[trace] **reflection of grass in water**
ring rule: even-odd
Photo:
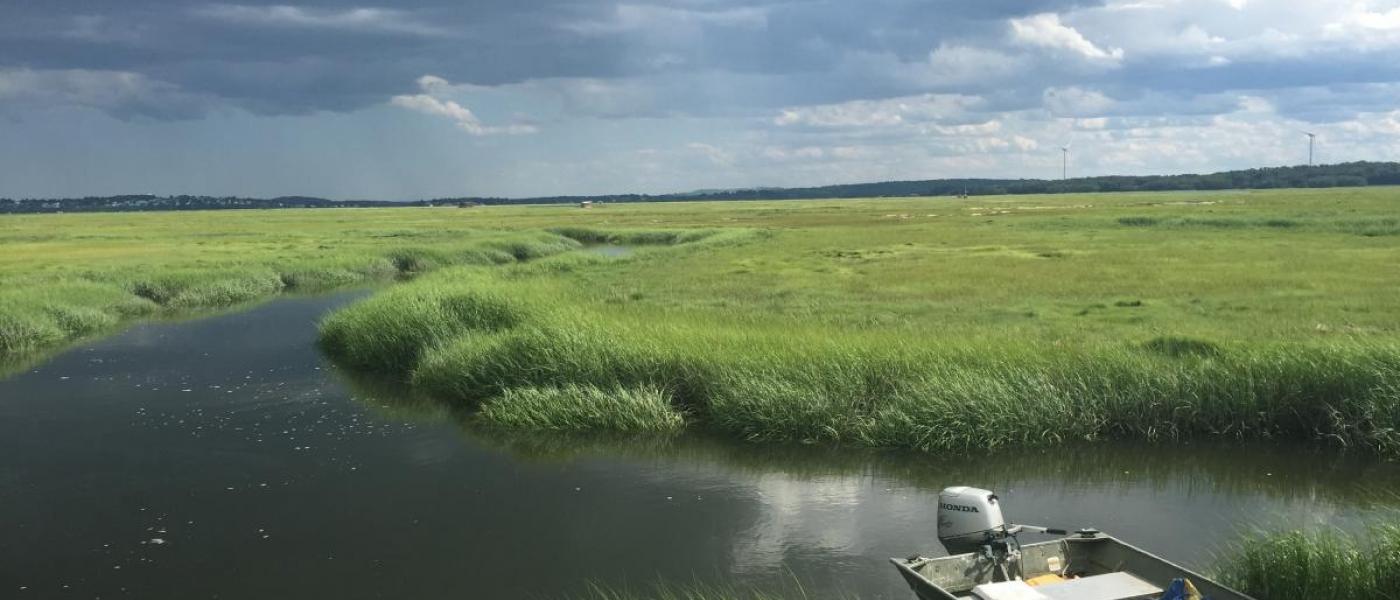
[[[1363,453],[1346,453],[1323,447],[1251,443],[1144,444],[1120,443],[1071,444],[1053,448],[941,453],[935,457],[914,450],[845,448],[834,444],[744,443],[720,432],[693,429],[679,436],[664,433],[630,434],[602,431],[521,431],[479,424],[472,411],[459,404],[436,400],[394,379],[355,376],[352,380],[357,397],[390,419],[455,423],[468,437],[525,460],[555,462],[621,457],[648,462],[660,460],[717,465],[729,470],[759,475],[778,473],[801,479],[874,474],[932,491],[957,483],[1004,490],[1031,482],[1046,489],[1071,491],[1087,487],[1175,489],[1204,493],[1261,494],[1282,500],[1315,499],[1363,510],[1400,504],[1400,465]]]
[[[827,591],[819,594],[810,594],[807,588],[794,576],[790,574],[786,578],[765,586],[702,582],[680,583],[674,581],[660,580],[650,585],[641,587],[604,585],[594,582],[587,584],[585,593],[569,597],[574,600],[805,600],[816,597],[829,598],[855,599],[855,596]]]
[[[1345,533],[1331,530],[1310,532],[1292,531],[1284,533],[1261,531],[1244,536],[1229,551],[1222,555],[1219,569],[1221,580],[1260,600],[1336,599],[1357,600],[1393,600],[1400,591],[1400,526],[1384,524],[1359,533]]]
[[[330,372],[350,390],[352,399],[382,418],[392,421],[418,423],[452,423],[464,426],[469,415],[466,411],[453,405],[436,400],[411,388],[402,381],[382,374],[333,367]]]
[[[1040,487],[1068,490],[1143,485],[1218,493],[1264,494],[1275,498],[1316,500],[1363,509],[1400,506],[1397,465],[1367,456],[1271,445],[1206,444],[1193,446],[1125,444],[1072,445],[1053,449],[941,455],[937,461],[919,452],[843,448],[831,445],[743,444],[726,437],[693,432],[682,436],[623,435],[581,432],[538,433],[474,427],[468,414],[408,391],[401,383],[381,380],[376,391],[363,394],[396,418],[452,419],[467,435],[526,460],[551,462],[622,456],[650,462],[658,459],[716,464],[728,469],[763,475],[778,472],[801,479],[876,473],[932,491],[956,483],[1004,490],[1031,482]],[[1400,582],[1400,528],[1385,524],[1368,540],[1343,532],[1260,532],[1243,536],[1219,555],[1219,579],[1261,600],[1309,598],[1384,599]],[[594,585],[577,598],[588,600],[676,599],[695,600],[778,600],[810,597],[799,585],[752,587],[742,585],[662,582],[641,588]],[[1383,517],[1372,522],[1393,522]]]

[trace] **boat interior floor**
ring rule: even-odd
[[[1163,593],[1163,589],[1128,572],[1112,572],[1103,574],[1063,580],[1034,586],[1022,580],[983,584],[973,588],[970,596],[965,596],[965,600],[1156,600]]]

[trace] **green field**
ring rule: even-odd
[[[509,428],[672,432],[696,425],[753,440],[817,441],[932,450],[1106,439],[1166,440],[1199,437],[1305,439],[1391,452],[1400,447],[1400,232],[1400,189],[1327,190],[608,205],[586,210],[571,206],[312,210],[17,216],[0,220],[0,350],[11,362],[138,317],[233,305],[280,292],[413,277],[326,320],[322,344],[342,365],[387,373],[476,412],[481,423]],[[597,243],[625,246],[621,252],[595,252]]]
[[[644,445],[690,428],[755,441],[815,442],[922,450],[972,450],[1090,440],[1272,439],[1333,445],[1390,455],[1400,453],[1400,201],[1400,188],[1325,190],[610,205],[584,210],[571,206],[304,210],[43,215],[0,217],[0,370],[34,361],[81,338],[112,332],[135,319],[198,314],[291,292],[323,290],[366,282],[395,282],[321,324],[321,345],[339,364],[368,376],[403,380],[493,439],[541,439],[517,431],[611,433]],[[1349,590],[1350,597],[1391,597],[1395,529],[1385,528],[1370,542],[1338,535],[1297,533],[1247,542],[1218,574],[1264,600]],[[592,597],[770,598],[755,590],[662,584],[638,592],[595,589]]]

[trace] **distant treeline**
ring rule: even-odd
[[[880,197],[1075,193],[1149,191],[1353,187],[1373,185],[1400,185],[1400,162],[1354,162],[1331,165],[1264,168],[1213,173],[1155,176],[1107,176],[1054,180],[1032,179],[948,179],[883,182],[796,188],[761,188],[703,191],[657,195],[637,194],[587,196],[558,196],[523,198],[461,197],[413,201],[337,200],[301,196],[264,199],[234,197],[133,195],[54,199],[0,199],[0,213],[132,211],[417,206],[458,206],[600,202],[656,202],[710,200],[764,200]]]

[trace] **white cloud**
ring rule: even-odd
[[[588,35],[611,35],[626,32],[638,31],[646,33],[674,33],[679,30],[694,33],[702,26],[713,26],[747,28],[755,29],[767,27],[768,12],[764,7],[744,7],[716,10],[700,10],[643,4],[623,4],[616,5],[611,15],[605,18],[563,23],[560,28],[577,33]]]
[[[1347,56],[1361,60],[1365,54],[1400,49],[1400,4],[1393,0],[1360,0],[1301,2],[1294,0],[1145,0],[1074,9],[1062,15],[1087,39],[1096,39],[1098,48],[1117,47],[1141,63],[1155,57],[1185,62],[1185,66],[1215,67],[1245,62],[1258,62],[1282,59],[1302,59],[1316,55]]]
[[[1021,43],[1034,46],[1071,51],[1089,59],[1117,62],[1123,58],[1124,52],[1122,48],[1104,49],[1095,44],[1074,28],[1062,23],[1058,14],[1052,13],[1044,13],[1023,18],[1011,19],[1010,23],[1013,39]]]
[[[195,9],[194,14],[204,18],[242,25],[312,29],[326,29],[372,33],[392,33],[425,36],[447,35],[447,31],[435,26],[417,21],[405,12],[393,9],[365,7],[343,10],[315,9],[286,5],[260,6],[229,4],[216,4]]]
[[[487,126],[468,108],[455,101],[438,97],[452,91],[453,87],[446,79],[432,75],[425,75],[416,80],[423,93],[410,95],[400,95],[392,97],[390,101],[391,105],[426,114],[446,118],[454,122],[455,126],[468,133],[476,136],[501,134],[514,135],[535,133],[539,130],[533,125],[520,123],[501,126]]]
[[[728,167],[735,165],[735,158],[733,154],[714,145],[706,143],[694,142],[686,144],[686,148],[702,155],[715,165]]]
[[[858,68],[892,73],[897,80],[927,89],[948,89],[972,84],[989,85],[1011,78],[1024,71],[1028,63],[1026,58],[991,48],[944,43],[930,51],[925,61],[903,62],[893,54],[869,54],[855,57],[861,59]]]
[[[1046,109],[1053,115],[1059,117],[1071,116],[1076,117],[1096,117],[1104,114],[1113,109],[1116,103],[1113,99],[1096,90],[1071,86],[1063,88],[1047,88],[1043,94],[1043,103]]]
[[[888,127],[921,122],[959,120],[965,118],[969,111],[983,101],[979,97],[959,94],[925,94],[881,100],[863,100],[832,104],[784,108],[773,120],[773,124],[780,126],[801,126],[823,128],[855,128]]]

